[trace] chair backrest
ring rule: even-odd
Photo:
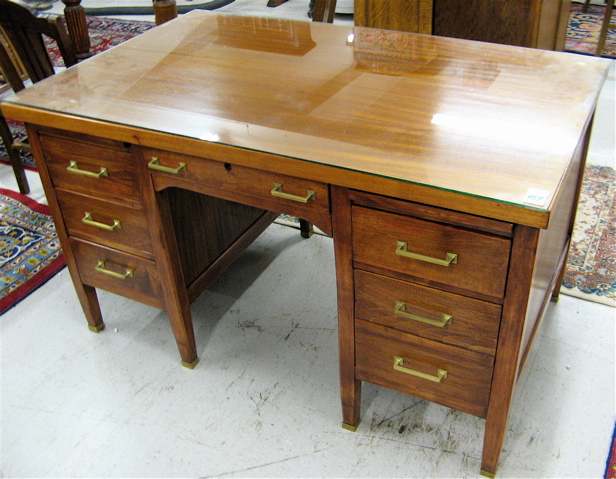
[[[33,83],[55,74],[52,62],[46,47],[43,34],[56,41],[65,65],[68,67],[78,63],[74,48],[63,21],[61,17],[37,17],[33,11],[24,3],[19,1],[0,0],[0,27],[5,38],[8,42],[13,53],[19,60],[25,69],[28,76]],[[14,64],[5,63],[9,57],[4,46],[0,50],[0,64],[8,82],[15,91],[19,91],[25,87],[19,75],[15,73]]]

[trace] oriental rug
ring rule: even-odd
[[[571,9],[565,47],[565,51],[589,55],[594,56],[604,15],[605,6],[597,5],[589,5],[586,13],[582,11],[583,4],[577,3],[573,3]],[[602,56],[608,58],[616,58],[616,30],[609,29]]]
[[[604,476],[604,479],[616,479],[616,425],[614,431],[610,445],[610,448],[608,458],[606,462],[606,468]]]
[[[57,273],[65,266],[65,262],[52,218],[48,207],[38,203],[28,197],[9,190],[0,189],[0,315],[8,310]]]
[[[616,170],[603,166],[588,166],[586,169],[567,264],[561,292],[565,294],[606,304],[616,307],[616,204],[615,200],[616,190]]]

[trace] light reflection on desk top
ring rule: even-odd
[[[526,205],[532,208],[547,209],[594,107],[609,62],[576,55],[405,33],[266,18],[233,16],[195,10],[79,64],[10,98],[3,108],[7,117],[25,119],[23,106],[250,149],[521,205],[529,188],[547,191],[549,198],[544,207]],[[56,126],[43,114],[39,122],[44,126]]]

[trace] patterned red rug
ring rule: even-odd
[[[616,426],[615,426],[608,458],[606,465],[606,471],[605,469],[604,479],[616,479]]]
[[[28,197],[6,189],[0,189],[0,315],[12,307],[53,276],[65,266],[65,262],[52,218],[48,207],[38,203]]]
[[[583,5],[579,3],[573,3],[571,9],[566,41],[565,51],[590,55],[595,55],[596,48],[604,15],[605,7],[598,5],[589,5],[587,12],[582,12]],[[616,58],[616,30],[609,29],[607,38],[602,56],[609,58]]]

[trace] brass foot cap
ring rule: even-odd
[[[104,323],[99,324],[101,325],[96,326],[88,325],[88,328],[91,332],[98,333],[106,328]]]
[[[342,426],[343,428],[352,432],[356,432],[357,429],[359,424],[355,425],[351,425],[346,423],[342,423]]]
[[[487,477],[491,479],[494,479],[496,475],[495,473],[491,473],[484,470],[481,470],[480,473],[482,476]]]
[[[187,367],[185,368],[193,369],[196,367],[199,362],[199,358],[197,358],[192,362],[181,361],[182,366]]]

